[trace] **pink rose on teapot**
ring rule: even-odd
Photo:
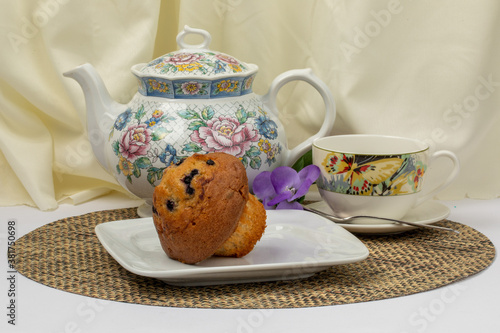
[[[222,116],[207,122],[207,126],[203,126],[193,132],[193,133],[190,137],[193,142],[200,144],[204,152],[224,152],[239,157],[243,157],[247,151],[251,148],[252,144],[260,139],[260,135],[250,124],[246,123],[241,124],[237,119]]]
[[[123,133],[119,145],[119,151],[121,155],[131,162],[134,162],[138,157],[146,155],[149,149],[151,138],[151,132],[144,123],[139,125],[132,125],[128,127],[127,131]]]

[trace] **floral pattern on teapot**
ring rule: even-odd
[[[225,78],[211,81],[199,79],[179,80],[173,81],[161,78],[146,77],[141,79],[139,91],[142,95],[147,96],[163,97],[167,98],[198,99],[229,97],[245,95],[252,92],[252,85],[254,80],[255,74],[245,77],[237,77]]]
[[[222,53],[216,53],[208,51],[198,52],[187,52],[175,51],[154,60],[141,69],[140,73],[155,76],[140,76],[140,93],[146,96],[189,99],[202,98],[212,98],[229,97],[245,95],[252,92],[252,86],[256,73],[255,66],[245,64],[232,57]]]
[[[117,117],[109,135],[109,139],[112,143],[113,152],[116,157],[116,172],[127,179],[129,183],[133,183],[134,178],[140,178],[145,172],[148,182],[153,186],[161,179],[164,168],[177,163],[194,153],[225,152],[239,158],[246,168],[257,170],[261,169],[263,163],[270,167],[279,162],[277,158],[282,151],[282,146],[278,140],[278,126],[261,107],[255,107],[251,102],[240,104],[230,112],[215,112],[211,105],[189,105],[183,104],[178,110],[166,109],[160,105],[152,102],[138,104],[129,108]],[[170,133],[174,133],[170,139],[176,137],[175,141],[167,140]]]
[[[207,76],[220,74],[237,73],[245,72],[248,68],[245,64],[230,56],[225,54],[205,51],[206,52],[180,52],[172,52],[154,60],[144,67],[142,72],[147,73],[154,69],[154,73],[169,74],[184,74],[192,76],[193,74]]]

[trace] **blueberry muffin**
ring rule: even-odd
[[[237,227],[238,223],[249,197],[248,181],[244,167],[239,159],[231,155],[223,153],[212,153],[208,154],[195,154],[187,158],[180,164],[171,166],[165,169],[161,182],[155,189],[153,197],[153,220],[163,249],[170,258],[189,264],[197,263],[213,255],[233,233]]]
[[[243,212],[238,222],[237,228],[233,233],[214,254],[215,256],[242,257],[251,252],[256,244],[260,239],[264,232],[266,227],[266,212],[263,204],[253,195],[251,193],[249,199],[246,204]]]

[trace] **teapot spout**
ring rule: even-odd
[[[87,127],[88,135],[94,154],[101,165],[106,169],[108,169],[105,153],[105,148],[109,131],[117,116],[126,109],[126,106],[117,102],[112,99],[101,78],[94,67],[90,64],[86,63],[62,74],[65,76],[74,79],[79,83],[83,91],[86,105],[87,115]]]

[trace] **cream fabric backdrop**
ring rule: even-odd
[[[3,1],[0,10],[0,27],[2,51],[0,55],[0,205],[26,204],[53,210],[62,199],[69,198],[76,204],[112,190],[121,190],[116,183],[95,161],[86,138],[84,101],[79,85],[62,76],[63,72],[85,62],[91,62],[101,74],[112,96],[124,104],[135,93],[136,83],[129,70],[132,64],[148,61],[176,48],[175,35],[185,24],[207,30],[212,34],[212,49],[224,52],[261,67],[253,88],[259,94],[265,94],[274,77],[289,69],[310,67],[331,89],[337,104],[337,118],[332,134],[357,133],[374,133],[413,137],[429,142],[433,150],[448,149],[458,154],[463,166],[459,178],[437,198],[444,199],[499,197],[500,179],[497,175],[500,168],[500,2],[496,0],[448,1],[375,0],[371,1],[238,0],[126,1],[41,0],[37,1]],[[323,111],[322,99],[310,86],[301,82],[287,84],[279,94],[282,121],[289,135],[289,145],[294,146],[320,127]],[[440,161],[430,173],[429,184],[437,181],[447,175],[447,161]]]

